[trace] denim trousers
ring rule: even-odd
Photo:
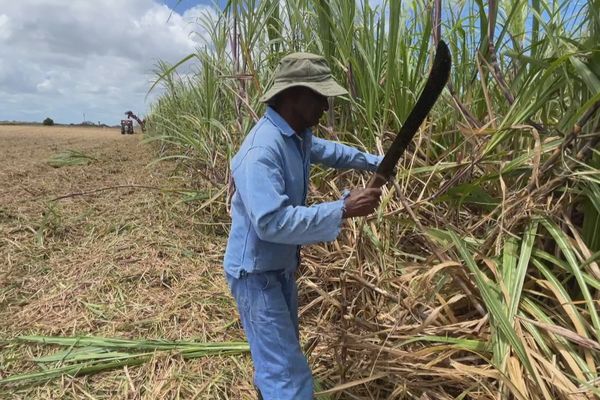
[[[311,400],[313,396],[313,378],[307,361],[302,351],[299,339],[297,286],[294,271],[279,270],[253,273],[242,273],[239,279],[226,274],[229,287],[236,301],[243,328],[249,344],[255,371],[254,381],[264,400]]]

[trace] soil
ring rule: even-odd
[[[88,335],[114,338],[213,341],[243,341],[234,305],[222,276],[221,261],[227,227],[210,216],[212,192],[173,173],[177,165],[172,161],[156,162],[158,151],[142,140],[142,134],[121,135],[118,128],[7,125],[0,128],[0,286],[0,378],[41,371],[31,358],[58,351],[54,348],[18,342],[21,335],[68,336]],[[158,356],[141,366],[75,378],[66,376],[46,383],[25,387],[0,385],[0,397],[26,399],[90,398],[101,399],[201,399],[252,399],[250,359],[247,355],[184,360],[176,354]]]

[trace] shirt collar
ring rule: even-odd
[[[282,134],[286,136],[291,137],[295,135],[295,131],[294,130],[281,115],[276,112],[272,107],[268,106],[264,116],[271,121],[279,130]],[[310,128],[306,130],[310,133]]]

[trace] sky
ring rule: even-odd
[[[47,116],[57,123],[101,122],[110,125],[118,124],[129,109],[142,118],[148,112],[150,103],[159,96],[159,91],[147,92],[155,76],[153,71],[158,60],[174,63],[191,53],[202,40],[199,26],[193,23],[194,17],[213,8],[213,2],[209,0],[92,0],[0,0],[0,121],[42,122]]]
[[[160,95],[160,90],[148,91],[156,76],[153,71],[158,59],[173,64],[192,53],[198,45],[204,44],[200,27],[192,22],[196,16],[214,9],[215,5],[223,7],[225,0],[0,0],[0,121],[40,122],[49,117],[57,123],[78,123],[86,121],[116,125],[129,109],[142,118],[148,113],[150,104]],[[382,1],[368,0],[374,6]],[[573,0],[577,4],[583,0]]]

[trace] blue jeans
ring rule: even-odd
[[[255,371],[254,381],[265,400],[311,400],[313,396],[313,381],[310,369],[299,342],[297,288],[294,273],[281,270],[247,274],[243,272],[239,280],[227,274],[226,275],[230,289],[236,301],[242,324],[248,340]]]

